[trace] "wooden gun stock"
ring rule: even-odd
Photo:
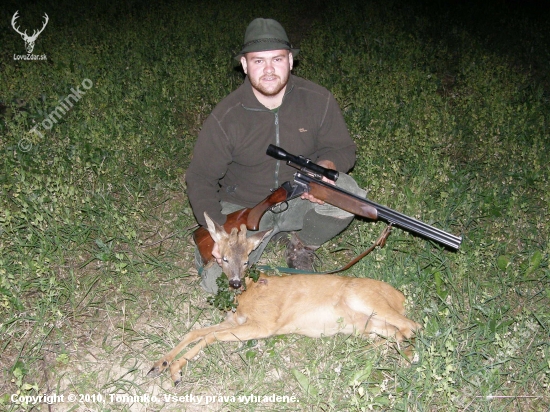
[[[364,200],[324,182],[318,182],[314,180],[308,181],[308,192],[318,199],[322,200],[332,205],[334,205],[353,214],[374,220],[378,219],[378,213],[376,208],[364,202]]]
[[[283,185],[273,192],[261,202],[252,208],[247,208],[236,211],[228,215],[225,223],[223,226],[227,233],[230,233],[233,228],[239,229],[242,224],[246,225],[247,229],[252,230],[258,230],[260,220],[264,213],[274,206],[289,199],[290,194],[287,187]],[[204,265],[208,264],[213,259],[212,252],[215,243],[207,229],[201,226],[193,232],[193,238],[201,256]]]

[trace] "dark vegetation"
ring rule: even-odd
[[[0,405],[14,411],[33,407],[11,403],[10,394],[75,393],[152,393],[160,388],[170,393],[297,394],[300,405],[278,405],[280,410],[407,410],[546,411],[550,406],[550,325],[549,216],[550,14],[544,3],[512,1],[345,1],[261,3],[127,0],[78,3],[7,1],[0,11],[0,266]],[[214,349],[187,369],[180,389],[165,388],[165,380],[149,381],[143,376],[154,359],[195,324],[219,321],[220,314],[208,304],[197,282],[190,235],[195,223],[185,195],[184,175],[199,128],[216,103],[240,84],[243,77],[233,60],[248,22],[258,16],[278,18],[301,51],[295,73],[328,87],[336,95],[359,150],[353,175],[373,200],[464,237],[462,248],[455,254],[395,229],[384,248],[356,265],[347,275],[380,278],[405,291],[409,301],[409,316],[425,326],[417,341],[418,361],[408,368],[398,352],[362,353],[365,343],[356,339],[309,340],[278,337],[234,350]],[[360,221],[319,253],[329,268],[371,244],[383,225]],[[39,28],[44,11],[51,20],[37,40],[34,53],[48,56],[44,61],[14,60],[14,55],[25,54],[24,42],[9,26],[16,9],[21,27]],[[85,92],[73,107],[49,125],[50,116],[77,86]],[[253,410],[257,405],[217,402],[220,410]],[[90,410],[129,409],[129,405],[88,404]],[[277,262],[281,253],[274,247],[265,258]],[[185,406],[158,404],[153,410]],[[87,90],[80,85],[88,78],[94,84]]]

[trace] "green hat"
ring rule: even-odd
[[[248,26],[245,33],[244,42],[241,51],[235,57],[236,60],[240,60],[241,56],[247,53],[252,52],[285,49],[290,50],[295,57],[300,50],[293,48],[283,27],[276,21],[272,19],[255,18]]]

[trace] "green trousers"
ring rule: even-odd
[[[298,197],[289,201],[287,208],[281,207],[284,211],[279,212],[277,208],[272,211],[266,212],[260,221],[259,230],[273,229],[272,233],[249,255],[249,261],[252,265],[259,260],[270,239],[279,232],[286,232],[297,231],[300,239],[305,245],[317,247],[330,240],[344,230],[353,220],[354,215],[329,204],[320,205]],[[201,276],[201,287],[209,293],[215,294],[217,290],[216,279],[221,275],[222,269],[215,261],[202,268],[202,260],[196,247],[195,252],[195,264]],[[367,193],[358,186],[354,179],[345,174],[340,174],[337,186],[358,196],[365,197]],[[222,201],[222,213],[227,215],[243,207]]]

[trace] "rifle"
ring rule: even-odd
[[[282,203],[308,192],[317,198],[356,215],[373,220],[384,220],[390,224],[439,243],[454,250],[458,250],[463,238],[451,234],[369,200],[355,195],[323,180],[323,176],[332,181],[336,181],[338,177],[338,171],[325,168],[302,156],[295,156],[274,145],[270,144],[267,150],[266,154],[279,160],[285,161],[289,165],[299,170],[294,175],[294,181],[284,183],[256,206],[239,210],[228,215],[224,228],[228,233],[234,228],[239,228],[241,224],[245,224],[248,230],[258,230],[260,220],[265,212]],[[194,231],[193,236],[205,265],[213,259],[211,252],[215,244],[208,232],[203,226]]]

